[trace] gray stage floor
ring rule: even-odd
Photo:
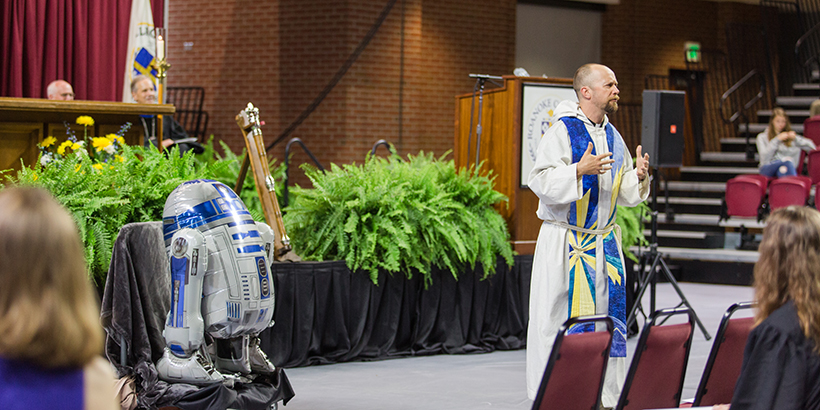
[[[498,409],[531,409],[532,402],[526,398],[525,381],[525,350],[469,355],[442,355],[395,359],[372,362],[359,362],[286,369],[297,396],[287,405],[279,408],[287,410],[343,410],[426,409],[469,410],[489,408]],[[752,300],[753,292],[751,287],[681,283],[681,288],[703,322],[708,332],[713,336],[724,312],[732,303]],[[713,341],[706,341],[701,331],[696,328],[682,397],[692,399]],[[658,284],[657,303],[658,308],[675,306],[680,300],[670,284]],[[637,342],[637,337],[629,339],[628,350],[630,358]],[[646,296],[645,305],[650,305]]]

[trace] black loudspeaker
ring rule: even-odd
[[[641,140],[642,152],[650,154],[650,163],[654,167],[681,167],[684,148],[684,135],[683,128],[685,117],[685,92],[681,91],[655,90],[644,90],[642,95],[643,99],[642,114],[642,136]]]

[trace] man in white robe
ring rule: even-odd
[[[606,65],[588,64],[578,69],[572,81],[579,102],[562,101],[555,111],[553,124],[540,141],[534,166],[529,176],[528,186],[539,198],[537,216],[544,221],[540,229],[534,256],[531,282],[527,347],[527,388],[530,399],[535,398],[558,329],[568,318],[596,314],[609,314],[615,323],[615,331],[602,399],[603,407],[615,407],[625,378],[626,348],[625,273],[619,231],[614,222],[616,205],[635,206],[649,196],[648,153],[641,157],[641,146],[637,146],[637,159],[634,170],[632,158],[619,133],[608,121],[606,114],[616,112],[619,95],[615,74]],[[571,329],[570,333],[586,329]]]

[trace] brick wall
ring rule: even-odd
[[[471,92],[473,85],[468,73],[507,74],[514,68],[516,0],[399,0],[368,47],[342,80],[308,119],[290,137],[300,137],[324,165],[361,161],[375,142],[382,138],[394,143],[402,154],[424,151],[440,155],[453,147],[454,96]],[[260,108],[266,142],[271,143],[319,94],[370,29],[389,0],[273,0],[262,2],[231,0],[204,3],[192,0],[173,0],[169,6],[169,85],[194,85],[206,87],[205,107],[211,117],[208,131],[237,151],[244,146],[233,116],[250,101]],[[704,49],[726,49],[725,23],[759,20],[758,6],[731,2],[659,0],[621,0],[620,5],[608,6],[603,16],[601,60],[614,69],[621,84],[623,103],[639,103],[646,74],[667,74],[670,68],[683,68],[683,42],[699,41]],[[270,151],[280,162],[284,157],[285,140]],[[298,149],[292,158],[295,165],[309,161]],[[300,171],[294,170],[296,182],[305,183]],[[183,42],[194,42],[189,50],[184,49]]]
[[[347,74],[316,110],[291,136],[300,138],[325,166],[361,161],[377,140],[385,139],[395,144],[401,153],[433,152],[440,155],[453,147],[454,95],[471,92],[473,85],[468,73],[508,74],[514,68],[515,0],[399,0],[376,35]],[[169,61],[173,66],[169,72],[169,86],[202,86],[206,88],[205,108],[210,114],[208,133],[226,142],[235,150],[242,149],[241,133],[232,118],[249,100],[259,107],[266,142],[270,143],[304,110],[323,89],[364,37],[388,2],[384,0],[274,0],[266,2],[231,0],[204,3],[191,0],[175,0],[169,4]],[[281,161],[284,157],[285,140],[270,153]],[[295,164],[309,161],[299,150],[292,159]],[[194,42],[193,47],[185,51],[184,42]],[[294,171],[295,180],[300,183],[300,172]],[[402,53],[402,14],[404,22]]]
[[[700,41],[702,49],[726,50],[726,39],[725,26],[727,22],[758,22],[760,17],[759,6],[731,2],[659,0],[622,0],[618,6],[607,6],[602,25],[602,62],[610,66],[615,72],[621,85],[621,97],[624,102],[640,103],[645,77],[650,74],[667,75],[670,68],[685,69],[684,52],[685,41]]]

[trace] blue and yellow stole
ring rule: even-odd
[[[607,144],[614,160],[611,171],[603,176],[595,175],[582,175],[583,198],[571,204],[567,224],[590,230],[611,230],[603,237],[603,249],[606,272],[608,276],[608,312],[615,324],[615,328],[611,352],[611,357],[626,357],[626,328],[625,275],[615,231],[610,229],[615,223],[616,203],[623,175],[626,171],[624,157],[626,151],[622,138],[615,138],[615,129],[610,123],[605,128]],[[569,295],[568,318],[596,314],[596,293],[595,284],[597,260],[596,235],[569,229],[568,233],[569,251]],[[592,140],[583,122],[576,118],[564,117],[560,119],[567,126],[572,152],[572,163],[578,163]],[[599,209],[599,178],[612,178],[611,209]],[[571,328],[569,334],[592,330],[592,323]],[[607,223],[603,228],[598,226],[598,212],[608,212]],[[596,155],[595,147],[591,154]]]

